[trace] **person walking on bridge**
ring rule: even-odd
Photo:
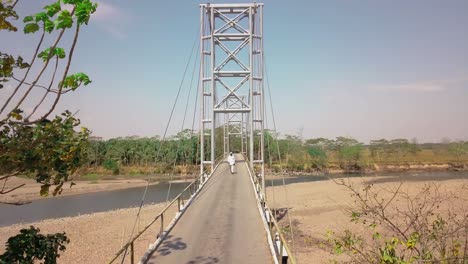
[[[235,159],[232,152],[230,152],[230,153],[227,160],[230,166],[230,169],[232,175],[234,172]]]

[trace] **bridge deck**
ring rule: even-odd
[[[230,173],[228,164],[222,163],[193,202],[168,236],[150,257],[147,263],[172,263],[195,264],[228,263],[272,263],[272,257],[268,246],[266,234],[257,206],[256,200],[245,162],[239,161],[240,155],[235,167],[237,171],[234,175]]]

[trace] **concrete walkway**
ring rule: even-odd
[[[230,174],[228,163],[222,163],[218,168],[197,197],[187,210],[168,236],[150,257],[147,263],[207,264],[220,263],[272,263],[272,257],[269,249],[265,230],[258,210],[253,188],[249,178],[248,170],[244,161],[239,161],[241,156],[237,155],[236,174]]]

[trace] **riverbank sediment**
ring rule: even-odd
[[[147,181],[139,179],[116,179],[114,180],[84,181],[74,181],[71,187],[71,182],[67,183],[63,186],[63,190],[60,196],[76,195],[81,194],[116,190],[121,189],[145,186],[147,185]],[[40,188],[41,184],[32,179],[21,178],[17,177],[10,177],[6,183],[5,188],[6,190],[25,184],[22,187],[7,194],[0,195],[0,203],[13,204],[21,204],[28,203],[34,200],[52,197],[52,195],[45,197],[40,195]],[[52,185],[51,189],[53,189]]]
[[[40,229],[42,234],[58,233],[65,232],[70,241],[65,250],[58,259],[58,263],[108,263],[123,246],[128,240],[132,233],[132,227],[136,224],[133,234],[137,234],[146,225],[163,209],[165,203],[143,206],[141,211],[139,220],[135,222],[138,208],[130,208],[84,215],[56,219],[52,219],[26,224],[17,224],[5,227],[0,227],[0,255],[4,250],[4,246],[8,238],[17,234],[21,229],[26,228],[32,225]],[[147,249],[149,244],[154,242],[160,229],[159,222],[155,222],[135,243],[135,256],[142,256]],[[170,211],[170,216],[175,214],[175,206],[174,210]]]
[[[448,172],[459,171],[468,171],[468,164],[462,163],[404,163],[400,164],[372,164],[363,168],[355,168],[343,169],[338,166],[331,166],[330,168],[301,170],[289,170],[285,167],[283,172],[267,170],[267,175],[270,175],[274,177],[283,175],[288,176],[298,176],[311,175],[315,176],[320,175],[328,175],[351,174],[375,174],[380,173],[403,172],[433,172],[444,171]]]
[[[334,249],[327,245],[326,236],[327,230],[342,231],[347,229],[354,230],[360,230],[364,226],[353,224],[345,210],[354,206],[354,201],[350,191],[332,181],[319,181],[315,182],[309,182],[289,184],[284,186],[268,187],[267,192],[268,202],[271,208],[286,210],[289,212],[289,218],[286,214],[280,221],[281,226],[288,227],[291,220],[294,236],[289,242],[295,253],[298,263],[310,263],[312,259],[314,263],[330,263],[333,259],[341,263],[340,259],[331,253]],[[375,187],[387,190],[396,187],[402,180],[404,189],[407,193],[415,193],[419,191],[427,184],[436,184],[439,188],[440,195],[451,194],[458,194],[459,198],[458,202],[444,205],[460,208],[468,206],[468,179],[458,179],[430,181],[407,181],[403,179],[396,181],[391,177],[358,177],[345,179],[359,186],[371,180]],[[406,201],[399,201],[394,205],[406,208]],[[462,209],[457,210],[463,213]]]

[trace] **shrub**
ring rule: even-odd
[[[402,183],[393,189],[384,188],[378,189],[371,184],[366,183],[362,189],[342,180],[335,181],[350,190],[355,201],[353,207],[348,210],[351,221],[364,227],[363,231],[357,232],[347,229],[342,232],[328,231],[327,240],[335,254],[346,254],[349,258],[351,263],[393,263],[398,264],[421,263],[434,263],[463,264],[468,263],[468,216],[463,208],[455,208],[455,205],[462,205],[466,203],[462,198],[448,193],[440,194],[438,184],[426,184],[416,195],[402,189]]]
[[[106,169],[111,170],[113,174],[119,174],[120,170],[119,169],[118,163],[114,160],[110,159],[108,159],[103,162],[103,167]]]
[[[65,244],[69,243],[69,240],[65,234],[66,233],[60,233],[44,235],[39,233],[41,230],[32,226],[28,229],[22,229],[18,235],[9,238],[6,244],[6,248],[4,254],[0,255],[0,264],[23,263],[35,263],[42,259],[44,264],[56,264],[56,259],[60,256],[59,252],[66,249]]]

